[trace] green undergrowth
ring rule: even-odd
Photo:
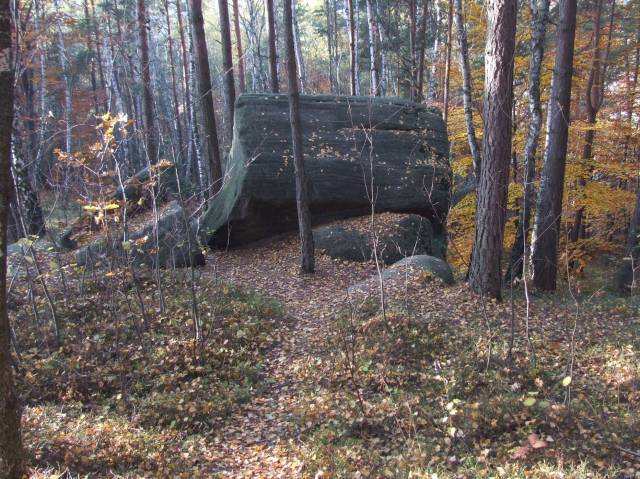
[[[640,451],[640,330],[639,317],[628,306],[601,301],[575,311],[571,301],[536,299],[530,317],[530,347],[526,338],[524,305],[519,298],[513,303],[482,302],[463,287],[420,292],[436,307],[388,306],[384,316],[375,304],[337,315],[333,328],[334,333],[326,354],[307,363],[304,374],[309,388],[298,417],[305,436],[298,451],[308,468],[308,477],[471,478],[481,477],[546,478],[640,478],[640,459],[627,451]],[[514,344],[509,356],[511,320],[514,324]]]
[[[166,272],[163,277],[163,306],[155,281],[139,279],[139,297],[131,283],[126,288],[126,274],[104,275],[95,282],[85,280],[82,296],[64,299],[57,296],[58,314],[63,325],[63,344],[54,349],[45,299],[38,297],[39,320],[35,322],[30,302],[19,303],[12,315],[21,357],[18,388],[25,403],[24,434],[34,472],[51,469],[78,475],[121,475],[129,477],[194,476],[203,460],[199,451],[204,451],[224,425],[225,418],[263,388],[266,379],[261,367],[265,352],[274,344],[283,315],[281,306],[252,292],[230,285],[198,281],[196,303],[202,331],[200,342],[194,341],[192,289],[186,272]]]

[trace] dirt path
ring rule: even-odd
[[[303,388],[298,370],[311,358],[329,332],[329,321],[335,311],[345,304],[346,291],[349,286],[371,276],[375,270],[374,264],[346,263],[332,260],[324,255],[316,255],[316,274],[303,276],[299,274],[298,243],[294,236],[272,243],[213,254],[207,261],[208,274],[221,280],[248,287],[283,304],[290,321],[281,331],[278,343],[267,355],[263,370],[271,384],[228,420],[224,431],[219,432],[214,460],[218,462],[217,469],[222,477],[245,478],[297,478],[303,475],[303,465],[290,454],[290,445],[295,444],[299,431],[294,418]]]

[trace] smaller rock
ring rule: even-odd
[[[91,266],[113,255],[128,252],[130,260],[137,264],[153,265],[157,262],[162,267],[185,267],[190,265],[199,266],[203,265],[205,260],[196,237],[193,223],[189,223],[182,208],[177,201],[173,201],[163,210],[157,225],[157,243],[154,221],[148,224],[130,234],[126,243],[119,240],[107,241],[104,237],[96,240],[80,249],[76,254],[76,260],[79,265]]]
[[[455,281],[450,267],[443,259],[428,255],[417,255],[405,258],[397,262],[382,272],[382,276],[385,286],[385,292],[393,294],[393,292],[402,294],[407,280],[415,285],[417,280],[425,273],[432,275],[441,280],[445,285],[452,285]],[[380,279],[378,275],[374,275],[368,279],[354,285],[349,288],[349,293],[357,297],[364,296],[360,299],[365,299],[379,293],[380,283]]]
[[[388,280],[396,277],[405,275],[407,271],[414,272],[427,272],[432,274],[441,279],[445,284],[450,285],[454,284],[455,282],[451,269],[447,262],[440,258],[427,255],[415,255],[403,259],[395,263],[383,272],[383,279]]]
[[[402,215],[384,214],[378,216],[378,222],[376,228],[378,236],[378,256],[385,265],[390,265],[408,256],[424,254],[444,259],[446,252],[445,244],[440,234],[436,234],[430,220],[417,214]],[[314,230],[314,241],[318,250],[333,258],[361,262],[369,261],[373,256],[373,249],[369,223],[367,217],[363,217],[344,226],[340,224],[323,226]]]

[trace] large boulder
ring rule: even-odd
[[[184,210],[177,201],[172,201],[162,211],[157,224],[157,236],[156,232],[156,223],[152,221],[129,234],[127,242],[123,243],[120,237],[111,239],[102,237],[79,249],[76,255],[76,261],[79,265],[90,266],[104,260],[109,256],[113,257],[117,255],[123,256],[127,252],[126,259],[136,264],[158,265],[162,267],[183,267],[191,265],[198,266],[204,264],[204,258],[195,233],[195,224],[190,222]]]
[[[384,264],[389,265],[398,261],[405,257],[415,255],[430,255],[445,259],[445,241],[443,237],[434,233],[432,223],[427,219],[418,215],[401,215],[383,214],[375,217],[375,228],[377,240],[377,256]],[[331,224],[314,229],[314,240],[317,250],[333,258],[361,262],[370,260],[373,256],[373,238],[371,233],[370,216],[343,224]]]
[[[312,220],[317,224],[369,213],[373,199],[376,212],[416,213],[432,221],[434,229],[440,231],[448,210],[451,175],[448,140],[444,123],[439,112],[411,102],[388,98],[323,96],[302,96],[300,103],[304,143],[304,154]],[[238,245],[297,228],[296,201],[288,102],[286,95],[246,94],[239,97],[236,103],[232,151],[226,167],[223,188],[198,222],[202,243]]]

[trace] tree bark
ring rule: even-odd
[[[287,63],[288,92],[292,141],[296,189],[296,200],[298,216],[299,232],[301,244],[301,269],[303,273],[313,273],[315,269],[314,252],[314,246],[308,197],[306,176],[304,167],[303,142],[302,127],[299,106],[299,91],[298,86],[294,38],[293,12],[291,0],[284,0],[284,22]]]
[[[485,51],[486,64],[485,73],[483,159],[479,180],[476,219],[476,233],[468,280],[471,288],[481,294],[487,294],[497,298],[501,298],[501,263],[504,227],[506,212],[512,137],[513,66],[515,47],[517,0],[491,0],[487,8],[488,22],[487,43]]]
[[[515,242],[512,248],[509,266],[505,275],[506,282],[522,276],[525,258],[524,259],[526,241],[529,235],[534,188],[533,184],[535,177],[535,161],[539,140],[542,122],[541,94],[540,87],[542,64],[544,53],[544,44],[549,13],[550,0],[530,0],[531,16],[531,27],[532,35],[530,43],[529,83],[528,89],[530,120],[524,152],[524,161],[523,196]]]
[[[273,1],[275,0],[267,0],[266,8],[267,12],[268,34],[269,65],[270,75],[270,89],[272,93],[279,93],[279,87],[277,63],[278,63],[277,56],[275,22],[275,15]]]
[[[238,0],[233,0],[234,28],[236,44],[236,49],[238,60],[238,88],[239,94],[244,94],[246,82],[245,75],[245,61],[243,52],[242,41],[240,26],[240,18]]]
[[[223,70],[223,88],[225,115],[225,137],[228,143],[230,143],[233,135],[233,124],[235,97],[234,70],[233,68],[232,47],[230,29],[230,25],[227,0],[218,0],[220,29]]]
[[[567,147],[568,131],[570,116],[571,85],[573,70],[573,59],[575,39],[577,0],[559,0],[559,20],[556,36],[556,49],[554,70],[547,116],[547,139],[540,188],[537,199],[532,238],[532,265],[533,283],[537,289],[550,291],[556,288],[558,254]]]
[[[196,58],[199,95],[203,119],[204,130],[207,142],[207,151],[209,166],[210,182],[213,194],[217,193],[222,185],[222,168],[214,108],[208,56],[201,0],[190,0],[191,20]]]
[[[13,32],[11,5],[10,0],[0,0],[0,479],[17,479],[23,476],[23,453],[20,422],[21,412],[13,377],[11,352],[10,351],[10,328],[7,307],[7,236],[10,194],[11,137],[13,125],[14,105],[14,84],[12,30]]]
[[[481,159],[473,119],[472,93],[471,72],[469,61],[469,51],[465,24],[462,9],[462,0],[454,0],[456,22],[460,52],[460,58],[463,81],[463,96],[464,112],[467,132],[467,136],[473,163],[473,169],[475,177],[479,179]]]
[[[137,13],[138,27],[141,55],[141,73],[143,89],[143,108],[145,123],[144,128],[145,144],[149,161],[152,165],[158,161],[158,142],[157,133],[154,120],[155,120],[154,103],[151,78],[148,36],[148,21],[145,4],[145,0],[137,0]]]

